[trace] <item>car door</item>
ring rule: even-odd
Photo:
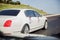
[[[41,16],[38,12],[34,11],[35,14],[38,20],[38,22],[37,26],[40,28],[42,28],[43,22],[42,14]]]
[[[30,29],[34,29],[37,25],[37,19],[35,15],[33,10],[26,10],[26,12],[25,13],[28,18],[30,26]]]

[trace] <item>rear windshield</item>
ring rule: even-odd
[[[17,16],[20,11],[21,10],[2,10],[4,11],[0,11],[0,15],[4,15],[11,16]]]

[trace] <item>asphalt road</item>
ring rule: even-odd
[[[60,38],[60,16],[55,16],[57,17],[50,17],[46,18],[48,19],[48,29],[47,30],[43,30],[41,29],[31,33],[37,34],[41,34],[45,35],[52,36]]]

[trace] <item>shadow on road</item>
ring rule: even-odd
[[[56,34],[50,35],[54,37],[60,38],[60,33]]]

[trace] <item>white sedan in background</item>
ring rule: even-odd
[[[11,35],[21,33],[26,33],[24,34],[31,32],[42,28],[47,29],[47,18],[46,17],[41,15],[37,12],[31,9],[6,9],[8,10],[4,10],[0,11],[0,31],[6,35]]]

